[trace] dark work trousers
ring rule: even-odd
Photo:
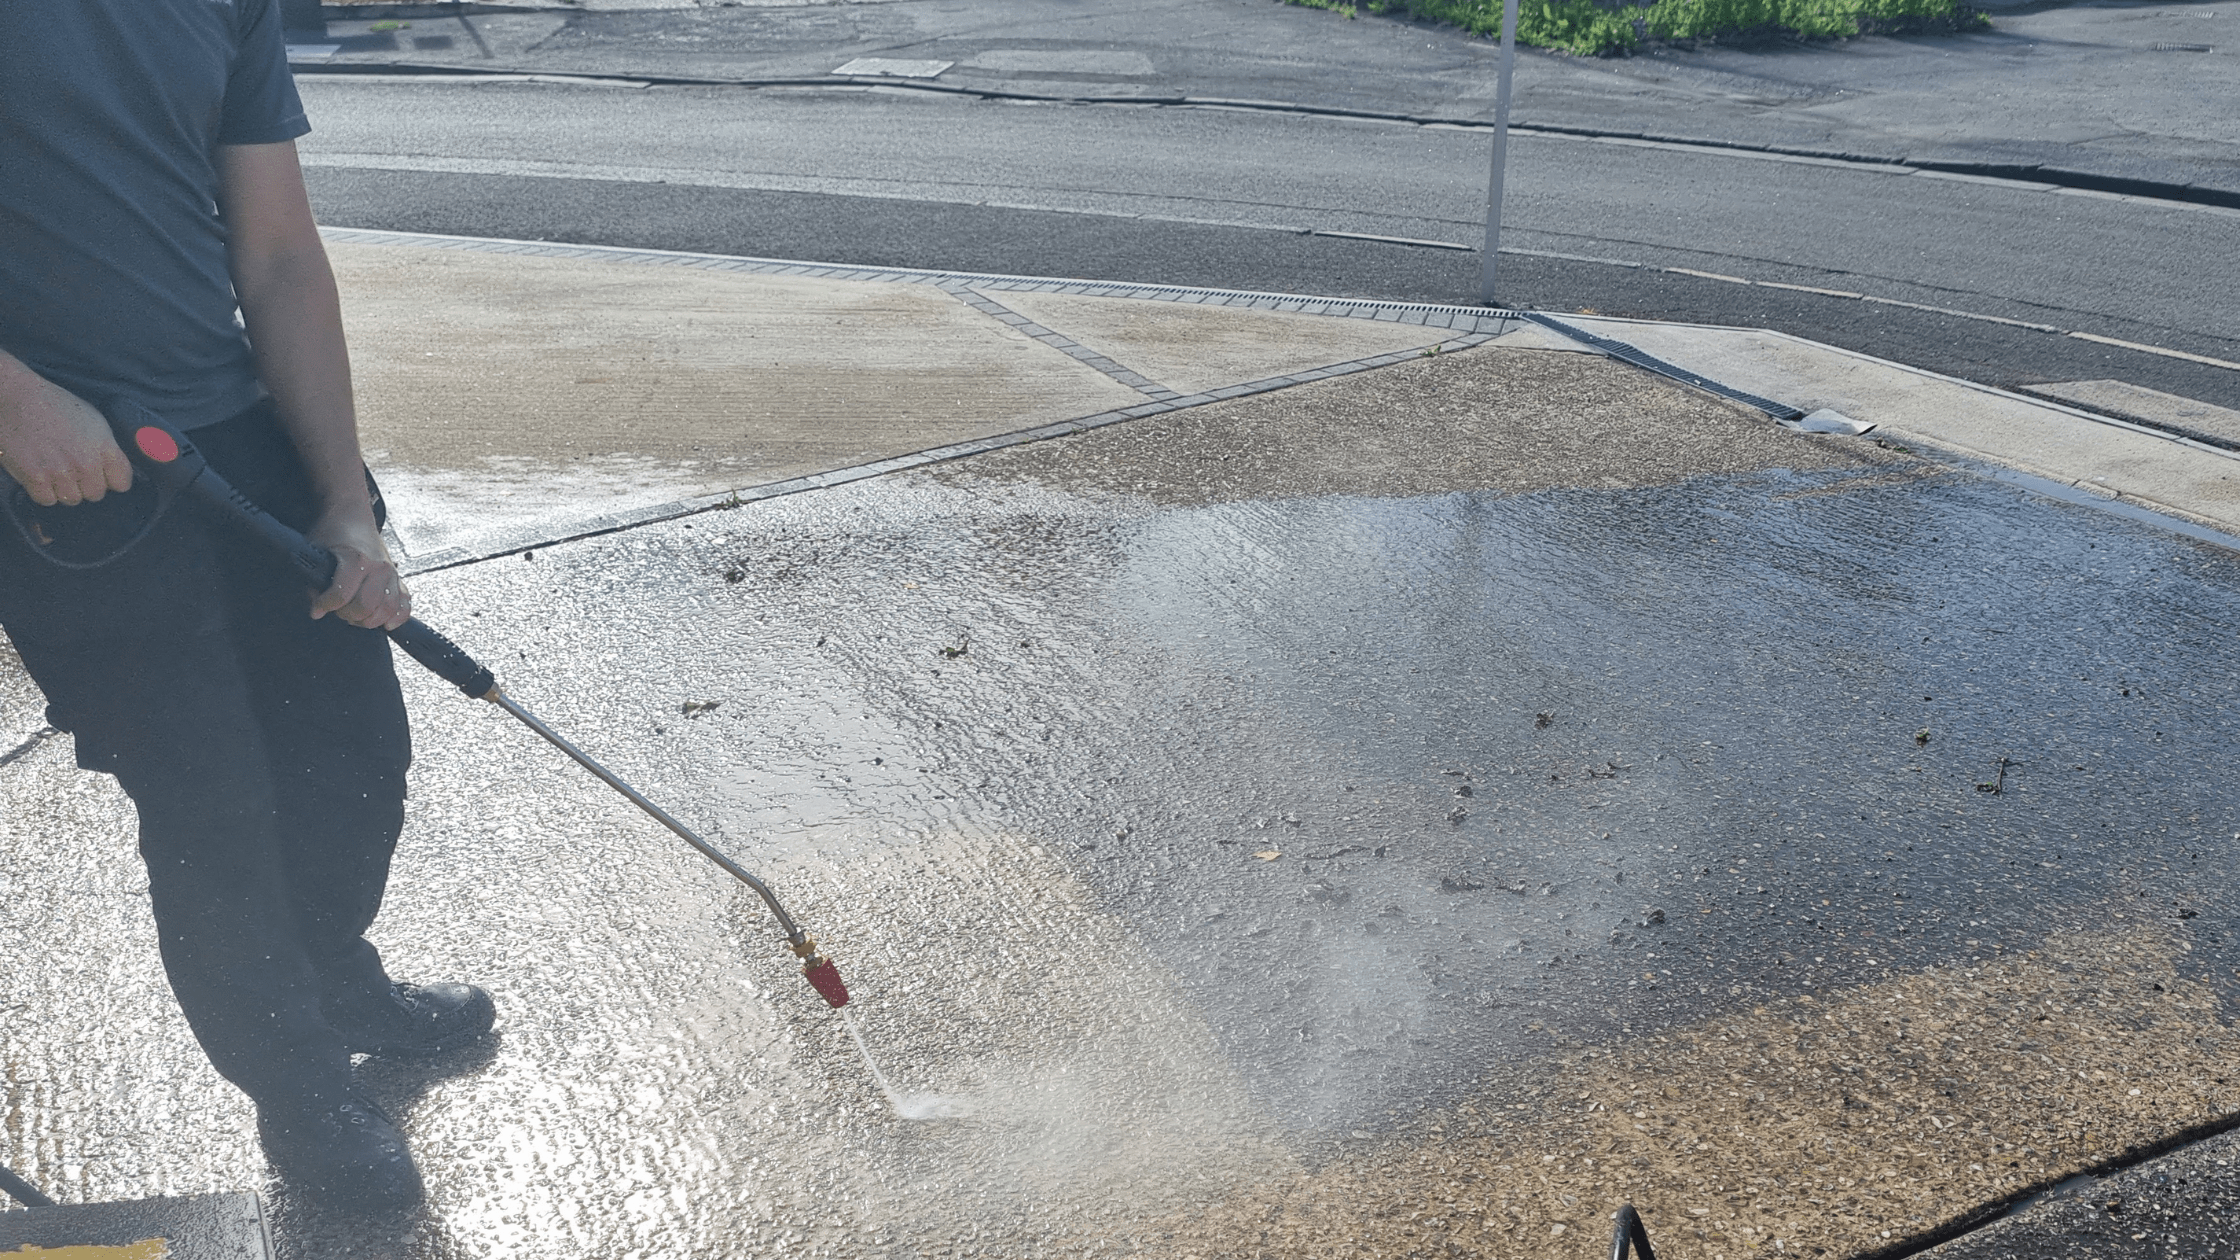
[[[402,820],[410,735],[386,636],[328,617],[312,621],[302,581],[226,522],[182,495],[149,536],[110,564],[86,571],[60,570],[38,557],[13,526],[0,522],[0,620],[49,702],[49,722],[75,736],[79,765],[115,775],[135,804],[162,959],[181,1008],[215,1068],[263,1106],[328,1105],[349,1089],[350,1057],[321,1008],[389,983],[375,949],[362,936],[377,914]],[[306,471],[268,404],[190,434],[213,468],[283,521],[307,529],[317,510]]]

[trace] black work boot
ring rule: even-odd
[[[383,992],[330,999],[326,1005],[327,1020],[351,1053],[393,1057],[428,1057],[464,1045],[489,1032],[495,1022],[495,1006],[488,992],[467,984],[447,983],[430,986],[392,984]]]
[[[258,1130],[266,1155],[284,1179],[325,1200],[360,1210],[402,1209],[418,1204],[424,1195],[421,1178],[402,1137],[387,1116],[362,1097],[353,1096],[338,1104],[258,1104]]]

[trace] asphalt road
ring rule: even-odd
[[[335,225],[632,245],[817,260],[1455,302],[1475,299],[1477,255],[1467,250],[1310,234],[1354,233],[1467,246],[1479,238],[1487,144],[1484,133],[1265,111],[1113,105],[1006,104],[896,89],[765,91],[307,76],[302,84],[317,130],[303,143],[320,218]],[[1869,168],[1529,135],[1513,143],[1506,247],[1533,252],[1510,261],[1500,297],[1511,305],[1770,327],[1994,384],[2107,377],[2240,407],[2240,373],[1979,319],[1688,275],[1667,269],[1846,292],[2240,360],[2240,326],[2227,295],[2240,285],[2240,260],[2221,247],[2240,219],[2216,208],[2124,201]]]
[[[741,5],[670,0],[589,0],[581,6],[459,14],[425,10],[405,27],[377,30],[369,20],[330,22],[334,67],[395,63],[731,81],[824,76],[856,56],[947,62],[939,82],[972,90],[1064,96],[1229,98],[1457,119],[1491,119],[1493,43],[1445,25],[1359,12],[1356,19],[1270,0],[881,0]],[[1873,156],[2064,170],[2240,192],[2240,140],[2229,125],[2240,99],[2231,46],[2219,39],[2216,0],[2140,5],[2044,5],[1985,0],[1992,25],[1965,35],[1928,33],[1849,40],[1759,41],[1691,48],[1645,45],[1635,57],[1586,59],[1521,49],[1515,94],[1519,121]]]

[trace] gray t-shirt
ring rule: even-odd
[[[289,72],[275,0],[0,0],[0,346],[49,379],[91,400],[128,397],[187,428],[210,424],[244,411],[264,396],[236,310],[226,258],[227,231],[218,213],[217,147],[288,141],[310,130]]]

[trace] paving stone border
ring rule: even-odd
[[[880,283],[929,283],[1146,396],[1141,404],[979,439],[950,444],[861,465],[585,519],[558,533],[527,530],[479,544],[406,556],[402,569],[409,575],[432,572],[691,515],[834,486],[1211,403],[1380,368],[1430,353],[1469,349],[1524,326],[1522,314],[1504,309],[1281,295],[1245,291],[894,268],[863,268],[724,255],[324,227],[323,238],[336,243],[445,249]],[[1414,324],[1451,333],[1421,348],[1383,354],[1188,395],[1177,393],[1012,311],[991,295],[1007,291],[1060,293],[1174,302]]]
[[[957,293],[958,297],[967,304],[1035,339],[1063,352],[1114,380],[1156,401],[1173,400],[1180,395],[1105,356],[1080,345],[1064,335],[1046,328],[1003,305],[976,289],[968,288]]]

